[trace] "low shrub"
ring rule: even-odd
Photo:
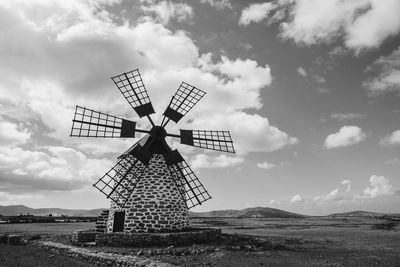
[[[392,222],[388,221],[390,222],[378,223],[373,225],[372,228],[372,229],[387,230],[394,230],[397,225],[395,222]]]

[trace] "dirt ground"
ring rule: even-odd
[[[34,267],[32,266],[51,267],[55,266],[64,267],[68,267],[72,266],[77,267],[85,267],[83,266],[92,267],[96,266],[80,260],[75,258],[71,258],[67,256],[59,255],[55,255],[47,251],[29,245],[21,247],[22,246],[13,246],[4,244],[0,244],[0,267],[12,267],[16,266],[21,267]]]
[[[237,234],[254,237],[245,239],[238,238],[218,244],[207,246],[196,245],[189,247],[149,248],[128,248],[90,247],[92,250],[135,255],[183,266],[400,266],[400,229],[399,222],[388,219],[352,217],[343,218],[315,217],[298,219],[278,219],[256,218],[249,219],[219,218],[200,218],[192,220],[192,225],[206,227],[219,227],[227,234]],[[71,260],[58,255],[46,255],[50,252],[35,251],[32,247],[14,247],[3,245],[0,248],[0,266],[73,266],[59,264]],[[67,243],[69,235],[73,230],[93,229],[94,223],[71,223],[59,224],[34,224],[0,225],[0,232],[15,233],[23,234],[28,237],[34,234],[40,234],[43,239]],[[47,260],[41,264],[22,265],[24,257],[28,263],[38,258],[36,254]],[[18,254],[23,260],[17,261],[13,262]],[[78,262],[74,266],[90,266]],[[390,225],[390,227],[378,227]]]

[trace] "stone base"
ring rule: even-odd
[[[72,235],[71,236],[71,243],[75,245],[77,245],[90,242],[95,242],[95,240],[96,230],[77,230],[79,231],[74,231]]]
[[[198,244],[206,244],[220,242],[222,239],[221,229],[197,229],[193,228],[182,232],[158,233],[96,233],[96,245],[101,246],[126,247],[139,247],[162,246],[180,246]]]

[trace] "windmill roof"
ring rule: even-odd
[[[118,159],[124,158],[125,157],[138,145],[144,146],[144,145],[149,137],[151,135],[147,134],[145,135],[141,138],[141,139],[131,146],[131,147],[118,157]]]

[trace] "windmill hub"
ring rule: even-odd
[[[150,131],[150,136],[153,138],[157,140],[161,140],[166,138],[167,134],[166,130],[163,127],[159,126],[154,126]]]

